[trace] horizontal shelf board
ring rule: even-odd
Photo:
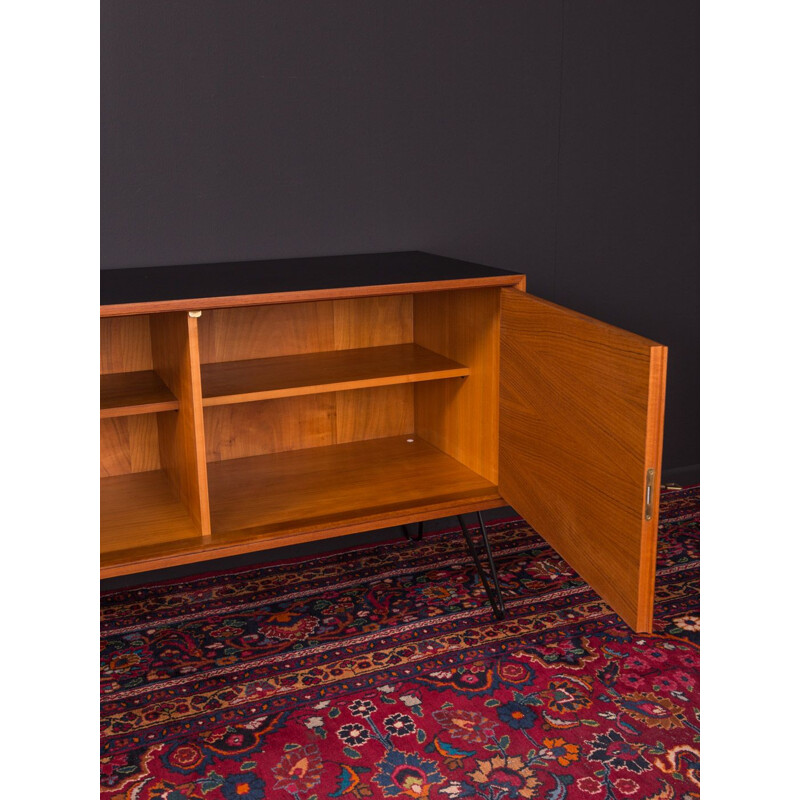
[[[206,537],[153,536],[140,544],[131,536],[126,550],[107,548],[101,560],[101,577],[107,577],[280,546],[503,505],[504,501],[494,485],[419,438],[404,436],[294,451],[209,464],[212,534]]]
[[[178,401],[161,379],[153,370],[140,371],[100,375],[100,417],[105,418],[178,409]]]
[[[219,532],[268,526],[300,526],[316,521],[337,525],[350,514],[380,514],[381,510],[440,501],[451,496],[497,489],[491,483],[417,436],[400,436],[209,463],[209,484],[212,527]]]
[[[469,375],[469,368],[416,344],[394,345],[314,353],[202,365],[201,378],[204,406],[210,406],[327,392],[459,377]]]
[[[175,493],[164,471],[157,470],[102,478],[100,484],[101,549],[101,566],[107,555],[116,551],[162,543],[168,541],[199,538],[197,529],[184,506]]]

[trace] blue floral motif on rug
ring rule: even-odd
[[[103,594],[101,604],[101,795],[104,800],[231,800],[357,798],[611,799],[684,800],[699,796],[699,487],[663,493],[662,497],[654,634],[634,634],[522,519],[499,520],[488,526],[508,611],[505,620],[495,620],[458,531],[429,532],[420,543],[400,541],[283,563],[235,570]]]

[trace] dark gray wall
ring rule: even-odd
[[[104,268],[418,249],[528,273],[529,291],[654,338],[671,346],[664,465],[666,469],[699,463],[698,348],[698,10],[688,0],[614,0],[475,1],[285,0],[104,0],[102,6],[101,255]]]
[[[566,0],[565,5],[558,171],[556,251],[551,299],[667,344],[670,348],[663,467],[667,470],[699,464],[699,37],[698,4],[686,0],[638,2]]]

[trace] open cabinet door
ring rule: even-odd
[[[514,289],[502,289],[501,311],[499,488],[502,495],[612,607],[635,631],[650,632],[652,625],[667,347]]]

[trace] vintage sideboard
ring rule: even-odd
[[[662,345],[527,294],[524,275],[418,252],[109,270],[101,272],[101,578],[509,505],[531,523],[578,573],[637,631],[650,631],[652,620],[667,349]]]

